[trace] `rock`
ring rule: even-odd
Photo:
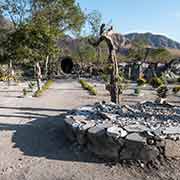
[[[163,134],[171,134],[169,135],[176,134],[180,134],[180,127],[179,126],[177,127],[168,127],[163,130],[162,129]]]
[[[92,106],[82,106],[84,107],[81,107],[77,110],[81,111],[88,112],[93,112],[94,111],[94,107]]]
[[[111,160],[118,161],[119,159],[119,152],[120,148],[117,144],[109,143],[109,145],[106,141],[106,144],[88,144],[88,147],[89,151],[90,151],[99,157],[104,158],[107,160]]]
[[[180,141],[175,141],[167,139],[166,141],[165,148],[165,157],[167,157],[169,159],[173,158],[174,159],[178,159],[179,161],[180,157]]]
[[[72,117],[70,116],[66,116],[64,120],[64,121],[66,125],[73,126],[74,122],[75,123]]]
[[[70,141],[75,141],[76,139],[76,131],[78,127],[79,126],[75,127],[75,125],[74,120],[72,118],[68,117],[67,116],[64,120],[65,124],[65,129],[64,130],[65,134]]]
[[[123,149],[120,153],[120,160],[133,160],[137,161],[142,160],[140,161],[147,162],[153,161],[158,158],[156,157],[159,155],[159,151],[158,150],[155,146],[151,146],[145,145],[142,143],[137,142],[133,141],[126,141],[125,145]]]
[[[108,126],[99,125],[94,127],[93,127],[88,130],[88,149],[92,152],[99,156],[100,157],[116,160],[117,158],[118,160],[119,154],[120,145],[110,139],[107,138],[106,131],[106,127]]]
[[[137,105],[125,106],[115,105],[117,104],[98,103],[93,106],[88,106],[82,107],[69,113],[64,120],[65,126],[65,132],[68,138],[72,141],[76,141],[78,144],[88,148],[93,153],[104,158],[116,160],[140,160],[147,162],[156,159],[160,152],[164,158],[164,154],[168,158],[173,158],[180,159],[180,124],[179,120],[180,114],[180,108],[177,106],[171,107],[151,102],[144,102]]]
[[[86,131],[92,127],[94,127],[96,123],[94,121],[90,121],[88,122],[87,123],[87,124],[81,126],[78,128],[82,131]]]
[[[91,138],[102,136],[106,135],[106,133],[105,133],[107,128],[111,127],[112,125],[112,123],[107,123],[103,124],[99,124],[89,129],[88,130],[88,136]]]
[[[114,126],[107,129],[107,135],[115,138],[121,137],[125,137],[127,135],[127,131],[126,131],[119,127]]]
[[[77,115],[73,116],[74,121],[77,123],[82,124],[80,123],[85,124],[89,121],[86,120],[87,116],[83,115]]]
[[[132,132],[139,132],[150,131],[150,129],[143,125],[137,124],[133,124],[135,125],[128,125],[124,127],[125,130],[131,133]]]
[[[142,136],[138,133],[130,133],[132,134],[128,134],[126,137],[126,140],[131,141],[142,143],[146,143],[146,138]]]
[[[87,124],[80,126],[76,132],[77,140],[80,145],[86,145],[87,143],[87,133],[88,129],[89,129],[94,126],[95,126],[95,122],[91,121],[87,122]]]
[[[107,119],[112,121],[116,121],[116,117],[119,116],[117,114],[113,114],[102,112],[100,112],[100,116],[104,119]]]

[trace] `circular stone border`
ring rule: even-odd
[[[67,114],[64,119],[65,126],[64,130],[66,135],[70,141],[74,142],[78,142],[78,144],[87,149],[91,152],[100,157],[110,160],[116,161],[127,160],[142,161],[146,163],[151,162],[157,160],[160,156],[169,159],[173,158],[174,159],[180,159],[180,142],[177,138],[173,139],[172,136],[169,138],[154,136],[147,130],[143,127],[141,131],[140,126],[133,125],[126,128],[119,127],[115,124],[112,124],[110,121],[105,123],[97,124],[93,121],[85,121],[83,117],[83,113],[80,115],[74,115],[76,110]],[[180,131],[180,129],[177,130]]]

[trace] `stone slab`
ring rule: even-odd
[[[130,133],[132,134],[128,134],[126,138],[126,140],[131,141],[142,143],[146,143],[146,138],[142,136],[138,133]]]
[[[127,135],[127,131],[126,131],[121,128],[116,126],[113,126],[107,129],[107,135],[115,138],[121,137],[125,137]]]

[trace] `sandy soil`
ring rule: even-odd
[[[76,145],[70,144],[64,136],[62,118],[63,113],[65,113],[70,109],[103,100],[109,101],[108,93],[104,89],[104,85],[99,83],[95,83],[99,93],[97,98],[91,96],[81,88],[79,83],[75,80],[57,80],[49,90],[40,98],[32,98],[28,97],[24,98],[20,98],[24,84],[17,86],[12,86],[7,89],[6,85],[3,83],[0,84],[0,163],[0,180],[136,180],[134,179],[142,180],[163,179],[161,180],[172,179],[180,179],[180,166],[178,162],[170,162],[163,166],[157,171],[153,169],[148,169],[144,170],[135,166],[128,167],[127,165],[114,164],[114,165],[97,159],[87,152],[81,151]],[[154,97],[154,95],[149,96],[146,92],[150,90],[144,90],[144,97],[131,97],[132,91],[130,87],[122,98],[124,103],[133,103],[145,99]],[[179,98],[175,97],[171,97],[170,101],[179,103]]]

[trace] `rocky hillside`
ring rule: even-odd
[[[180,43],[177,42],[166,37],[167,36],[153,34],[151,33],[133,33],[129,34],[126,34],[125,37],[131,41],[134,42],[144,42],[153,48],[165,48],[176,49],[180,49]]]

